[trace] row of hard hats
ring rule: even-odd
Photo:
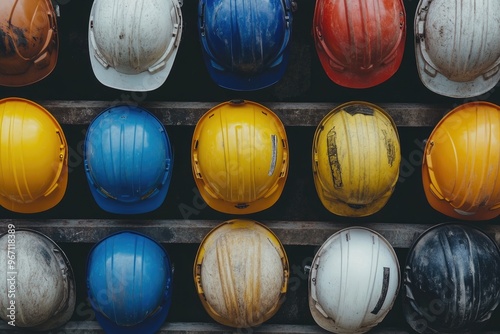
[[[192,139],[191,158],[193,177],[203,199],[215,211],[232,214],[250,214],[270,208],[279,198],[284,188],[289,166],[289,149],[285,128],[277,115],[264,106],[252,101],[239,100],[221,103],[204,114],[196,125]],[[327,114],[317,126],[312,145],[312,168],[315,187],[322,204],[332,213],[342,216],[357,217],[370,215],[381,210],[391,197],[399,177],[401,154],[397,127],[388,113],[376,105],[367,102],[353,101],[338,106]],[[84,168],[93,198],[103,210],[117,214],[146,213],[159,208],[166,198],[173,170],[173,151],[164,125],[148,111],[139,107],[122,105],[105,109],[91,123],[86,134],[84,149]],[[500,212],[500,107],[488,102],[469,102],[454,108],[436,125],[425,146],[422,168],[424,192],[428,201],[433,208],[450,217],[468,220],[485,220],[495,218]],[[33,213],[49,210],[64,197],[68,179],[68,147],[62,128],[48,111],[34,102],[19,98],[0,99],[0,205],[14,212]]]
[[[500,79],[500,4],[495,0],[463,0],[450,2],[446,0],[420,0],[415,15],[415,51],[419,76],[424,85],[435,93],[451,97],[462,98],[480,95],[492,89]],[[88,44],[92,69],[98,80],[106,86],[128,91],[148,91],[156,89],[165,82],[173,65],[181,40],[183,22],[180,0],[94,0],[90,15],[88,34]],[[222,87],[235,90],[256,90],[272,85],[281,79],[288,65],[289,47],[291,37],[293,0],[200,0],[198,7],[198,29],[204,61],[212,79]],[[334,83],[351,88],[366,88],[376,86],[393,76],[400,66],[405,48],[406,28],[406,15],[403,0],[376,0],[352,1],[316,0],[312,31],[318,56],[325,72]],[[55,67],[58,50],[58,34],[55,13],[50,0],[5,0],[0,5],[0,28],[3,33],[0,39],[0,85],[19,86],[30,84],[47,76]]]
[[[329,237],[317,251],[308,270],[308,302],[312,317],[319,326],[333,333],[365,333],[380,323],[393,307],[403,280],[403,308],[405,319],[414,330],[420,333],[459,332],[476,330],[488,320],[500,301],[500,251],[496,242],[476,227],[455,223],[432,226],[415,240],[407,256],[402,279],[397,256],[392,246],[382,235],[368,228],[355,226],[340,230]],[[204,309],[217,322],[227,326],[245,328],[257,326],[269,320],[279,309],[286,297],[290,272],[286,251],[278,238],[267,226],[254,221],[234,219],[218,225],[207,234],[198,248],[193,268],[194,285]],[[88,257],[86,271],[87,294],[96,319],[106,333],[154,333],[163,325],[171,308],[174,273],[173,266],[165,249],[153,239],[132,231],[122,231],[105,238],[94,245]],[[76,297],[75,279],[70,263],[61,248],[46,236],[34,230],[19,229],[15,232],[16,244],[16,273],[0,271],[0,280],[8,283],[0,285],[0,304],[3,310],[9,310],[14,293],[16,326],[36,330],[49,330],[62,325],[70,319],[75,307]],[[7,264],[8,254],[7,247],[1,247],[0,260]],[[1,245],[8,245],[9,233],[4,233],[0,238]],[[12,320],[9,313],[1,312],[0,317],[8,322]]]

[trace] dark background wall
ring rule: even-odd
[[[197,32],[197,0],[185,0],[182,8],[184,24],[180,48],[172,70],[166,82],[157,90],[145,93],[122,92],[104,86],[97,81],[90,66],[87,37],[88,21],[92,0],[64,0],[58,20],[60,47],[57,67],[49,77],[33,85],[19,88],[0,87],[0,98],[15,96],[31,99],[42,104],[46,100],[97,100],[108,101],[110,105],[121,103],[139,103],[154,101],[200,101],[217,103],[237,98],[249,99],[264,104],[268,102],[331,102],[338,103],[354,100],[363,100],[375,103],[407,103],[440,104],[452,108],[467,101],[462,99],[453,99],[434,94],[421,84],[415,67],[413,23],[417,0],[404,0],[407,17],[407,33],[405,54],[399,71],[388,81],[373,88],[359,90],[340,87],[329,80],[322,68],[316,54],[311,33],[314,0],[297,0],[298,8],[293,17],[290,63],[282,80],[274,86],[254,92],[235,92],[221,88],[212,82],[203,62]],[[369,217],[353,219],[343,218],[329,213],[321,204],[314,190],[311,167],[311,146],[315,127],[286,127],[290,150],[290,171],[282,196],[272,208],[246,217],[260,221],[271,220],[299,220],[345,222],[355,224],[370,222],[403,223],[407,224],[422,223],[436,224],[450,220],[433,210],[426,201],[421,184],[420,168],[422,153],[422,142],[433,129],[426,127],[399,127],[402,152],[401,177],[389,202],[381,211]],[[191,206],[197,195],[190,165],[190,143],[194,127],[165,124],[175,151],[174,174],[164,206],[149,214],[130,216],[113,215],[100,210],[89,192],[82,164],[82,146],[87,126],[62,124],[70,149],[68,188],[65,197],[55,208],[39,214],[31,215],[15,214],[0,207],[0,218],[27,219],[122,219],[133,221],[156,219],[212,219],[220,222],[236,217],[217,212],[206,206],[188,212],[184,209]],[[192,278],[192,267],[198,244],[164,244],[175,264],[174,301],[167,321],[213,321],[204,311],[196,295]],[[300,270],[313,259],[316,246],[286,246],[292,272],[289,290],[285,303],[270,323],[313,324],[307,303],[307,276]],[[92,244],[61,244],[70,258],[77,278],[78,298],[74,320],[87,320],[94,318],[85,298],[85,261]],[[407,328],[401,313],[398,300],[395,306],[384,321],[384,325]],[[499,104],[500,98],[497,87],[479,98]],[[403,266],[407,249],[395,249]],[[488,327],[500,328],[500,321],[498,312]],[[497,218],[490,223],[499,223]]]

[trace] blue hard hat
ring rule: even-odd
[[[85,139],[84,150],[85,171],[92,195],[99,206],[104,210],[112,213],[125,214],[138,214],[152,211],[158,208],[165,200],[172,174],[173,160],[173,154],[166,130],[162,123],[148,111],[139,107],[122,105],[108,108],[98,115],[89,126]]]
[[[291,0],[200,0],[198,10],[198,27],[202,48],[203,57],[210,76],[221,87],[234,90],[244,91],[257,90],[274,84],[280,80],[284,73],[288,64],[288,48],[292,26]]]
[[[162,246],[152,239],[136,232],[128,231],[123,231],[109,236],[102,240],[93,247],[88,258],[87,267],[87,290],[89,299],[97,320],[106,333],[128,334],[139,333],[144,334],[156,332],[165,321],[171,304],[172,294],[173,266],[172,268],[168,254]]]

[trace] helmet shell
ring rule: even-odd
[[[62,249],[53,241],[45,235],[37,231],[26,229],[16,229],[13,235],[5,233],[0,236],[0,258],[6,269],[8,261],[12,255],[12,249],[8,248],[10,237],[15,236],[15,270],[0,270],[0,280],[5,283],[0,284],[0,306],[4,311],[0,313],[0,318],[7,322],[12,320],[5,311],[11,306],[10,301],[15,300],[15,326],[37,331],[46,331],[54,329],[69,321],[75,308],[76,298],[76,291],[74,275],[69,261]],[[15,284],[14,292],[10,291],[10,284]],[[12,293],[16,296],[11,298]]]
[[[210,207],[220,212],[236,214],[246,214],[264,210],[272,206],[278,199],[282,193],[288,172],[288,161],[289,153],[285,129],[279,118],[269,109],[257,103],[250,101],[228,101],[220,104],[211,109],[200,118],[194,130],[191,152],[192,166],[194,179],[202,197]]]
[[[128,231],[123,231],[104,238],[93,247],[89,255],[87,266],[87,286],[88,296],[92,307],[95,312],[97,320],[106,333],[155,333],[165,321],[171,304],[172,290],[173,270],[167,253],[162,246],[152,239],[136,232]]]
[[[165,82],[170,72],[180,44],[182,29],[182,15],[179,0],[95,0],[90,13],[88,41],[92,68],[97,79],[104,85],[117,89],[131,91],[150,91],[158,88]]]
[[[84,155],[85,169],[91,192],[98,205],[104,210],[112,213],[127,214],[135,214],[148,212],[157,209],[165,200],[172,175],[173,155],[166,129],[160,121],[145,109],[139,107],[122,105],[108,108],[101,113],[91,122],[86,135],[84,149]]]
[[[207,234],[200,245],[196,257],[193,271],[196,288],[201,301],[208,314],[215,320],[224,325],[239,328],[243,328],[257,326],[271,318],[277,311],[283,302],[286,294],[289,274],[288,260],[282,244],[272,231],[262,224],[254,221],[234,219],[220,224]]]
[[[490,90],[496,85],[500,78],[500,2],[493,0],[476,0],[472,1],[462,0],[420,0],[416,10],[415,21],[415,51],[419,76],[423,84],[430,90],[438,94],[455,98],[464,98],[478,96]]]
[[[417,333],[451,333],[478,332],[490,317],[496,308],[500,299],[500,252],[496,243],[482,231],[472,225],[456,223],[435,225],[423,233],[415,240],[407,256],[404,275],[403,308],[405,319]]]
[[[422,180],[426,197],[430,205],[436,210],[448,216],[464,220],[487,220],[497,217],[500,213],[500,107],[489,102],[479,101],[462,104],[446,114],[435,127],[428,139],[425,147],[422,168]]]
[[[313,20],[313,34],[317,53],[323,68],[327,75],[335,83],[350,88],[367,88],[375,86],[389,79],[398,69],[401,63],[405,48],[406,28],[406,17],[404,5],[402,0],[366,0],[362,1],[340,0],[317,0]]]
[[[5,98],[0,101],[0,205],[9,210],[21,213],[35,213],[45,211],[57,205],[64,196],[68,180],[68,146],[62,128],[54,117],[46,109],[32,101],[20,98]]]
[[[242,91],[262,89],[274,84],[280,80],[284,73],[288,64],[288,47],[291,35],[292,25],[291,0],[201,0],[198,7],[199,15],[199,32],[203,56],[211,78],[221,87],[229,89]]]
[[[356,217],[371,215],[379,211],[386,204],[393,192],[399,176],[399,169],[401,157],[399,138],[396,125],[388,113],[379,107],[370,103],[359,101],[353,101],[338,106],[326,115],[317,127],[313,140],[312,159],[313,178],[318,195],[325,208],[336,215]]]
[[[314,257],[309,275],[309,305],[312,316],[318,325],[327,330],[336,333],[362,333],[367,332],[383,320],[394,304],[399,290],[400,274],[399,264],[395,251],[386,239],[375,231],[362,227],[351,227],[339,231],[328,238],[322,245]]]
[[[0,5],[0,85],[16,87],[30,85],[47,77],[55,68],[58,56],[58,31],[55,11],[50,0],[1,0]]]

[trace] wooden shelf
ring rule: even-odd
[[[279,334],[319,334],[330,333],[317,326],[304,325],[268,324],[264,324],[256,328],[242,329],[235,329],[217,324],[213,323],[202,323],[191,322],[187,323],[165,323],[156,334],[188,334],[211,333],[232,333]],[[104,332],[97,322],[93,321],[73,321],[59,328],[60,333],[83,334],[104,334]],[[410,332],[393,329],[377,329],[370,333],[383,334],[402,334]],[[0,323],[0,332],[7,331],[10,333],[15,334],[16,330],[4,323]],[[18,333],[23,333],[22,330]]]
[[[382,103],[377,104],[389,113],[397,125],[403,127],[433,127],[449,110],[449,106],[399,103]],[[81,125],[88,124],[102,111],[110,106],[119,105],[121,101],[52,101],[37,101],[54,115],[61,124]],[[270,109],[278,115],[285,126],[317,126],[324,116],[339,104],[333,103],[318,103],[258,102]],[[172,125],[195,126],[200,116],[218,104],[207,102],[144,102],[139,105],[145,108],[154,114],[166,125]]]
[[[23,228],[35,229],[51,237],[55,242],[74,243],[95,243],[112,233],[124,230],[133,230],[147,235],[162,243],[199,244],[208,232],[222,222],[214,220],[147,220],[139,221],[90,219],[84,220],[61,219],[47,220],[5,220],[0,220],[0,226],[6,226],[10,223],[14,224],[17,230]],[[272,230],[284,245],[306,245],[319,246],[330,236],[341,229],[354,226],[352,223],[337,223],[318,221],[260,221]],[[434,225],[428,224],[363,223],[361,223],[356,225],[366,227],[378,232],[382,235],[396,248],[409,248],[415,239],[423,232]],[[474,224],[479,227],[500,244],[500,225]]]
[[[267,334],[325,334],[330,332],[324,330],[318,326],[310,325],[265,324],[255,328],[239,329],[235,329],[217,324],[211,323],[184,322],[182,323],[165,323],[156,334],[189,334],[212,333]],[[59,328],[59,333],[84,334],[104,334],[104,332],[97,322],[93,321],[73,321]],[[415,332],[405,330],[394,328],[380,328],[376,327],[369,332],[371,334],[411,334]],[[4,323],[0,323],[0,332],[7,331],[12,334],[21,333],[25,333],[21,330],[16,330]],[[498,334],[498,331],[478,331],[477,334]]]

